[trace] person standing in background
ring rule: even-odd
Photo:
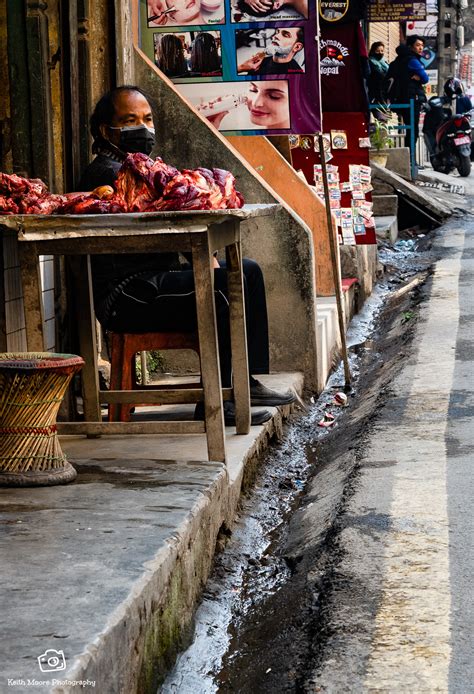
[[[400,44],[396,50],[397,58],[390,63],[387,75],[387,94],[391,103],[396,105],[391,107],[394,112],[401,116],[404,124],[413,128],[413,144],[415,148],[419,133],[419,119],[422,105],[427,101],[423,86],[429,83],[429,78],[421,59],[424,47],[424,39],[416,35],[408,36],[405,44]],[[411,109],[406,108],[397,110],[396,104],[409,104],[412,99],[414,104],[414,119],[411,123]],[[411,131],[407,130],[404,144],[411,149],[412,144]],[[415,151],[411,155],[415,158]]]
[[[369,53],[369,62],[370,72],[367,81],[369,100],[370,104],[380,104],[382,105],[386,103],[386,99],[384,91],[385,81],[389,66],[384,57],[385,47],[382,42],[376,42],[372,44]],[[380,120],[386,120],[383,113],[380,109],[373,109],[374,117]]]

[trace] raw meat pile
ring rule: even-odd
[[[127,156],[119,172],[114,190],[111,186],[102,186],[89,193],[73,193],[58,195],[47,192],[45,184],[38,179],[26,179],[19,176],[0,173],[0,214],[90,214],[190,210],[233,209],[242,207],[244,202],[242,196],[235,188],[235,178],[230,172],[220,169],[200,169],[179,171],[159,158],[154,160],[141,153],[134,153]]]

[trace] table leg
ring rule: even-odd
[[[92,281],[90,261],[90,256],[82,255],[80,256],[70,256],[69,261],[72,272],[76,303],[80,354],[85,362],[82,372],[82,381],[84,404],[84,421],[101,422],[101,414],[99,400],[99,381],[98,374],[95,317],[93,304]]]
[[[22,284],[25,319],[27,346],[28,351],[33,352],[40,352],[44,351],[43,319],[43,313],[41,287],[40,264],[36,245],[23,242],[19,242],[18,247]]]
[[[5,289],[5,262],[4,239],[0,237],[0,277],[2,278],[0,281],[0,352],[7,352],[7,337],[6,314],[6,307],[5,300],[6,302]],[[6,235],[5,227],[0,232]]]
[[[218,353],[217,330],[213,288],[214,282],[210,251],[207,237],[193,240],[192,250],[196,297],[196,304],[201,363],[201,370],[204,394],[207,442],[209,460],[226,462],[224,422],[219,359]]]
[[[251,421],[248,359],[243,286],[241,248],[240,241],[226,247],[227,276],[229,300],[233,379],[236,419],[236,430],[238,434],[249,434]]]

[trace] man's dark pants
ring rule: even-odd
[[[127,285],[113,305],[111,317],[105,327],[113,331],[134,333],[147,332],[191,332],[197,329],[197,320],[193,273],[191,269],[172,272],[160,272],[153,276],[147,276],[145,285],[141,277]],[[253,374],[269,373],[268,322],[264,281],[262,272],[258,264],[253,260],[243,259],[243,266],[249,372]],[[228,387],[232,386],[232,376],[229,307],[227,296],[227,275],[225,263],[220,263],[221,267],[214,271],[214,286],[222,386]]]

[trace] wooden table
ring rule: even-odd
[[[0,216],[0,224],[17,231],[20,258],[28,351],[42,351],[44,345],[39,256],[51,254],[72,256],[75,280],[76,302],[81,309],[77,316],[81,355],[86,362],[82,373],[85,422],[71,422],[58,425],[61,433],[94,435],[124,433],[196,433],[206,431],[209,460],[225,461],[225,439],[213,285],[212,252],[225,248],[227,263],[233,373],[233,390],[224,392],[226,397],[234,394],[237,434],[247,434],[250,427],[250,404],[240,234],[240,223],[245,220],[271,214],[278,205],[249,205],[239,210],[224,210],[96,215],[47,216],[31,215]],[[192,252],[195,281],[198,331],[201,353],[202,391],[205,403],[205,422],[102,422],[100,403],[123,402],[136,402],[138,394],[140,403],[165,402],[170,403],[189,402],[190,391],[176,390],[148,391],[99,391],[96,339],[90,259],[91,254],[169,252],[173,251]]]

